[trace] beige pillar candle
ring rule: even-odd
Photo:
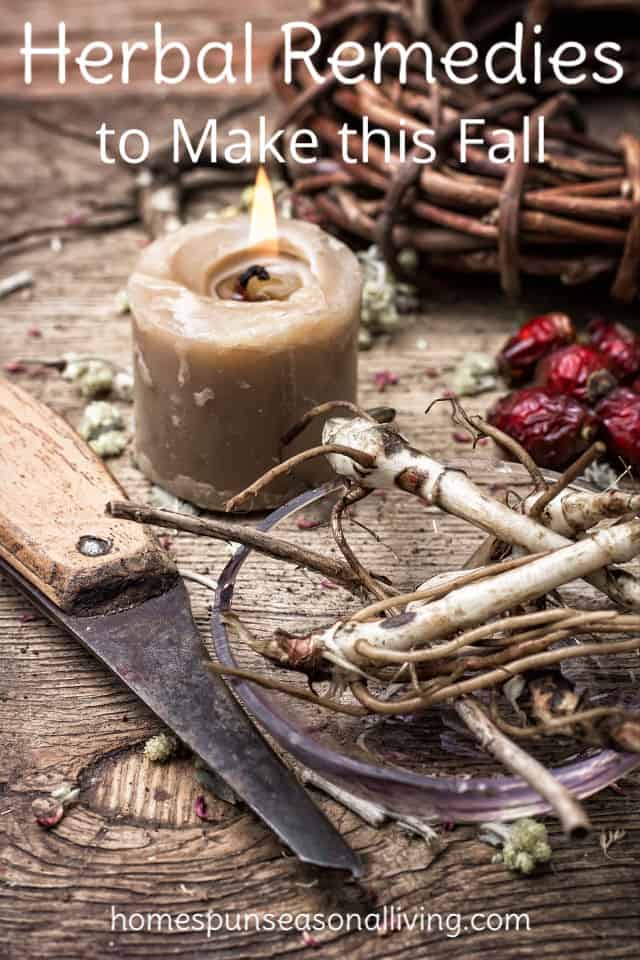
[[[287,220],[279,223],[277,253],[272,241],[249,247],[249,218],[209,219],[184,227],[146,247],[128,286],[133,317],[136,453],[139,466],[150,479],[175,495],[214,510],[277,462],[280,438],[313,405],[332,399],[356,400],[357,342],[362,281],[356,258],[347,247],[312,224]],[[268,489],[248,507],[262,510],[279,504],[308,485],[320,482],[330,475],[322,459]],[[321,424],[315,424],[291,451],[319,441]]]

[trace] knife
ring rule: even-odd
[[[124,496],[116,480],[69,424],[22,389],[0,377],[0,569],[49,618],[86,647],[123,682],[185,743],[236,792],[293,852],[304,862],[361,873],[356,855],[269,746],[226,687],[207,667],[209,661],[192,616],[187,590],[173,563],[143,526],[105,515],[106,502]]]

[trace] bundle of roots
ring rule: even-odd
[[[435,51],[446,48],[446,40],[420,17],[411,16],[410,3],[357,2],[335,5],[317,20],[324,41],[312,58],[317,71],[327,79],[318,84],[300,61],[290,84],[282,82],[282,50],[275,54],[272,82],[286,106],[277,126],[304,125],[314,130],[322,147],[322,159],[311,167],[288,160],[296,216],[318,222],[354,242],[377,242],[391,268],[403,279],[435,286],[442,271],[499,275],[503,290],[512,296],[519,295],[522,275],[557,278],[570,286],[605,277],[615,298],[629,302],[637,296],[640,252],[640,140],[628,133],[616,145],[589,138],[575,100],[566,91],[543,99],[526,91],[450,84],[440,79],[428,84],[418,62],[410,59],[405,84],[398,81],[398,59],[391,50],[382,63],[382,83],[373,83],[373,56],[355,64],[352,72],[366,76],[354,86],[340,83],[327,65],[327,58],[342,41],[356,41],[369,51],[375,41],[408,43],[425,36]],[[425,129],[435,131],[430,143],[437,157],[432,164],[415,163],[415,152],[403,153],[408,138]],[[339,131],[345,122],[354,133],[351,143],[356,156],[362,156],[362,136],[373,128],[385,132],[368,138],[368,162],[345,163]],[[461,163],[461,119],[482,118],[487,123],[473,133],[484,145],[467,145],[465,163]],[[510,162],[498,162],[492,148],[505,141],[504,129],[512,132],[515,147]],[[542,118],[546,144],[542,162],[526,162],[536,155]],[[449,11],[483,6],[452,2],[440,5]]]
[[[387,12],[395,5],[410,22],[415,36],[428,39],[436,50],[444,49],[446,45],[462,41],[471,42],[482,52],[495,42],[513,41],[514,24],[523,23],[523,47],[526,63],[531,61],[534,42],[542,38],[550,49],[565,42],[580,43],[585,49],[586,58],[581,66],[589,74],[581,88],[601,93],[608,88],[590,80],[591,69],[598,63],[595,53],[597,45],[605,40],[618,42],[621,48],[616,57],[624,72],[619,83],[628,88],[636,88],[640,82],[640,41],[638,37],[640,10],[636,0],[389,0]],[[328,15],[344,10],[350,0],[322,0],[321,9]],[[559,87],[558,80],[551,73],[541,79],[540,88],[547,93]]]
[[[612,657],[640,650],[640,579],[624,565],[640,555],[640,495],[632,490],[597,492],[575,487],[575,480],[601,449],[598,443],[552,483],[548,482],[526,451],[478,417],[470,417],[454,402],[453,416],[478,438],[488,436],[508,447],[530,473],[531,493],[514,505],[483,492],[462,470],[450,468],[412,446],[394,425],[387,410],[368,413],[344,402],[317,407],[283,439],[286,445],[315,417],[340,409],[324,423],[323,444],[285,460],[227,503],[230,511],[244,505],[267,484],[311,457],[326,456],[342,486],[331,515],[332,532],[345,561],[341,563],[247,527],[178,515],[126,503],[110,505],[114,514],[242,542],[263,552],[322,573],[368,601],[363,608],[305,636],[277,630],[272,636],[257,639],[235,615],[225,614],[226,627],[240,642],[281,668],[305,674],[312,688],[305,691],[266,674],[218,664],[217,670],[351,716],[403,716],[436,707],[453,707],[484,747],[513,772],[526,780],[558,813],[567,831],[585,828],[587,815],[569,791],[518,744],[552,737],[580,745],[595,745],[640,753],[640,716],[624,697],[611,703],[592,702],[563,675],[560,666],[577,658]],[[351,505],[380,490],[394,490],[461,519],[484,531],[487,537],[462,569],[448,571],[404,594],[363,566],[346,539],[342,521]],[[602,594],[602,609],[583,609],[565,605],[559,590],[582,577]],[[515,682],[526,709],[515,723],[509,712]],[[222,576],[219,596],[233,593],[232,580]],[[318,696],[312,684],[329,681],[328,692]]]

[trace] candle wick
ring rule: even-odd
[[[252,278],[256,276],[259,280],[266,281],[271,279],[269,272],[264,266],[255,264],[250,266],[242,273],[238,279],[238,286],[244,290]]]

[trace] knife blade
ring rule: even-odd
[[[132,522],[106,516],[105,503],[124,494],[114,478],[69,424],[20,388],[0,377],[0,569],[51,620],[77,639],[120,679],[246,802],[249,806],[300,859],[313,864],[361,873],[358,858],[257,730],[222,681],[207,669],[208,657],[192,616],[187,591],[174,566],[147,530]]]

